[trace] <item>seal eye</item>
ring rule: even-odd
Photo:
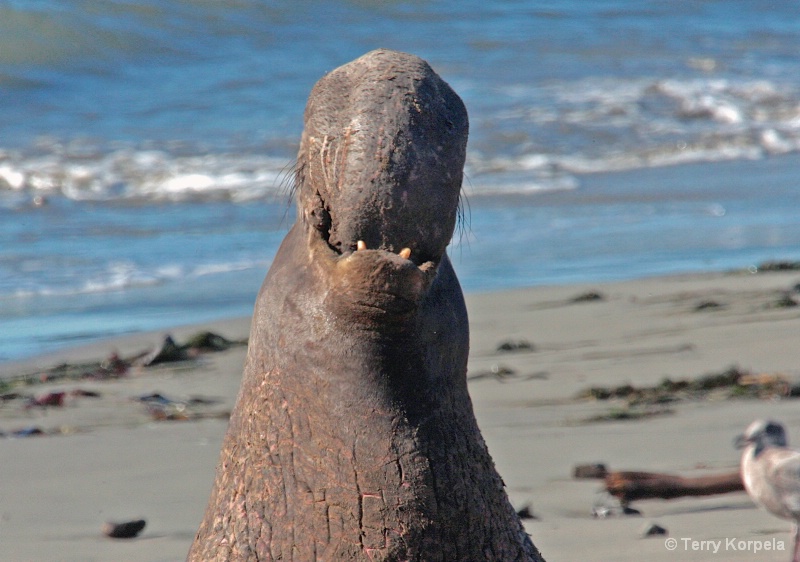
[[[318,191],[315,193],[317,202],[307,213],[306,217],[309,225],[321,233],[323,239],[330,244],[330,232],[332,225],[332,219],[329,209],[320,193]]]
[[[328,238],[331,225],[330,213],[324,208],[322,209],[317,209],[313,210],[309,213],[312,226],[323,234],[326,239]]]

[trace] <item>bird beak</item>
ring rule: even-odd
[[[744,434],[739,434],[741,435],[736,436],[733,441],[733,446],[737,449],[742,449],[746,447],[748,445],[749,441],[746,439]]]

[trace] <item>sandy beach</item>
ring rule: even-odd
[[[770,417],[784,422],[791,440],[800,441],[800,412],[788,394],[800,380],[800,308],[790,304],[800,298],[794,291],[800,272],[756,272],[664,277],[605,284],[545,287],[467,296],[471,324],[470,389],[479,424],[516,508],[528,505],[535,516],[524,523],[548,561],[596,560],[600,561],[789,560],[789,524],[757,509],[744,492],[697,498],[641,500],[632,504],[642,515],[593,517],[593,508],[614,503],[603,494],[603,481],[572,477],[575,465],[602,462],[611,470],[641,470],[693,476],[737,471],[739,456],[731,441],[756,417]],[[2,475],[0,482],[0,539],[3,560],[18,562],[73,561],[172,561],[184,559],[206,505],[228,413],[235,401],[246,349],[242,346],[161,365],[132,367],[116,378],[46,378],[55,365],[100,362],[116,351],[123,359],[159,345],[164,333],[150,333],[106,341],[0,367],[4,381],[25,375],[35,384],[6,384],[0,408]],[[675,394],[659,400],[599,399],[603,391],[630,384],[635,390],[658,386],[665,379],[691,381],[733,368],[767,384],[751,393],[748,386]],[[181,328],[169,332],[179,343],[202,329],[235,340],[247,337],[249,318]],[[133,540],[107,539],[100,530],[105,521],[147,520],[143,533]],[[642,529],[652,522],[664,527],[669,534],[642,539]],[[35,405],[35,400],[64,391],[60,406]]]

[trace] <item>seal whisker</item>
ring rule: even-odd
[[[278,192],[282,194],[285,198],[285,203],[284,212],[280,222],[281,228],[288,219],[289,212],[296,197],[298,187],[297,176],[302,170],[299,169],[298,161],[296,158],[286,163],[281,169],[278,174]]]
[[[455,234],[452,239],[457,242],[460,254],[463,258],[463,250],[465,244],[469,248],[469,235],[471,232],[471,209],[469,200],[466,191],[463,187],[459,194],[456,219]],[[463,178],[471,186],[471,182],[468,175],[464,173]]]

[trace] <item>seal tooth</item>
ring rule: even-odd
[[[399,256],[406,260],[410,258],[411,254],[411,249],[409,248],[404,248],[399,252]]]
[[[358,240],[357,243],[357,251],[361,251],[367,249],[366,243],[364,241],[360,240]]]

